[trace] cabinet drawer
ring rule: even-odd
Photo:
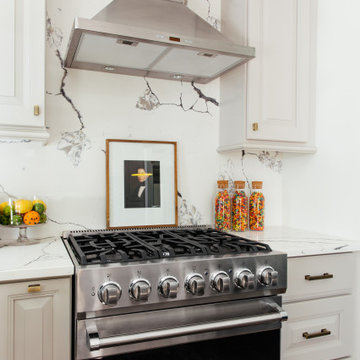
[[[283,297],[284,303],[300,300],[304,300],[337,295],[345,295],[351,293],[355,269],[354,256],[351,252],[347,254],[340,254],[294,258],[288,258],[288,287],[286,293]],[[310,276],[307,280],[305,276]]]
[[[31,296],[35,296],[45,294],[49,292],[57,292],[61,289],[68,287],[69,281],[70,278],[59,278],[57,279],[39,279],[31,280],[20,282],[5,284],[2,285],[2,289],[8,289],[9,293],[13,296],[24,296],[26,297]],[[7,290],[3,290],[2,292]]]
[[[352,330],[353,326],[351,309],[352,305],[352,295],[331,298],[307,301],[284,305],[289,317],[287,322],[283,323],[281,338],[282,360],[307,360],[311,359],[324,360],[336,359],[351,355],[352,349]]]

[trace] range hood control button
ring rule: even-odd
[[[151,292],[151,286],[150,282],[145,279],[138,279],[131,282],[129,288],[129,293],[131,298],[138,301],[142,300],[144,301],[148,300],[149,296]]]
[[[205,284],[205,280],[201,274],[191,274],[186,277],[185,284],[185,288],[187,291],[193,295],[200,296],[204,295]]]
[[[159,285],[158,289],[160,294],[161,295],[166,298],[176,298],[178,292],[179,284],[178,280],[175,277],[169,276],[166,277],[161,279]]]
[[[212,289],[220,293],[222,293],[229,292],[230,288],[230,279],[229,275],[226,272],[222,271],[216,273],[211,276],[211,285]]]
[[[260,270],[259,275],[259,280],[263,285],[270,286],[276,286],[278,282],[278,272],[273,269],[273,268],[269,266]]]
[[[121,289],[120,285],[114,282],[108,282],[101,285],[98,291],[98,297],[101,303],[105,304],[106,305],[116,305],[120,298],[122,293],[122,289]]]
[[[248,289],[254,288],[255,284],[255,277],[253,273],[248,269],[243,269],[241,270],[235,274],[234,282],[235,286],[241,289],[245,289],[250,288]]]

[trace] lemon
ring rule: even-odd
[[[44,205],[45,211],[46,209],[46,203],[45,205],[44,201],[37,199],[35,200],[33,200],[32,203],[33,207],[36,203],[39,203],[43,205]]]
[[[8,204],[9,206],[8,202],[4,202],[0,204],[0,214],[2,214],[4,210],[4,209]]]
[[[33,205],[31,200],[20,199],[14,201],[14,206],[15,212],[19,214],[23,214],[28,212],[32,210]]]

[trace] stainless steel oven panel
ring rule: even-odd
[[[162,310],[121,315],[110,317],[82,320],[77,323],[76,360],[90,359],[120,354],[185,343],[238,335],[277,329],[281,328],[281,322],[287,319],[287,313],[278,305],[278,297],[270,297],[272,298],[235,301]]]
[[[269,296],[285,292],[287,285],[287,267],[286,254],[278,252],[271,252],[271,256],[265,253],[241,254],[234,257],[228,256],[200,258],[200,257],[165,260],[158,260],[149,262],[129,263],[125,265],[113,264],[82,267],[77,268],[75,277],[76,301],[76,313],[96,312],[96,316],[105,311],[107,315],[114,314],[118,311],[123,312],[127,309],[134,311],[143,311],[151,305],[155,305],[160,308],[170,306],[183,306],[184,300],[188,304],[195,302],[211,302],[240,299],[258,296]],[[278,273],[278,284],[273,286],[265,286],[256,279],[254,289],[240,289],[234,285],[234,274],[241,269],[250,269],[258,279],[259,270],[265,266],[272,266]],[[118,283],[122,289],[122,295],[117,304],[111,306],[102,304],[97,295],[100,285],[110,281]],[[129,296],[128,289],[130,283],[135,279],[146,278],[151,284],[152,288],[148,301],[136,301]],[[180,284],[176,299],[165,298],[159,294],[157,287],[160,279],[166,276],[173,276],[177,278]],[[199,273],[205,278],[205,290],[203,296],[195,296],[185,291],[184,282],[186,276],[191,273]],[[210,283],[211,274],[224,270],[231,277],[230,289],[229,293],[218,293],[211,288]]]

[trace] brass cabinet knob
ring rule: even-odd
[[[258,131],[259,128],[259,124],[257,123],[253,123],[252,126],[252,130],[254,131]]]

